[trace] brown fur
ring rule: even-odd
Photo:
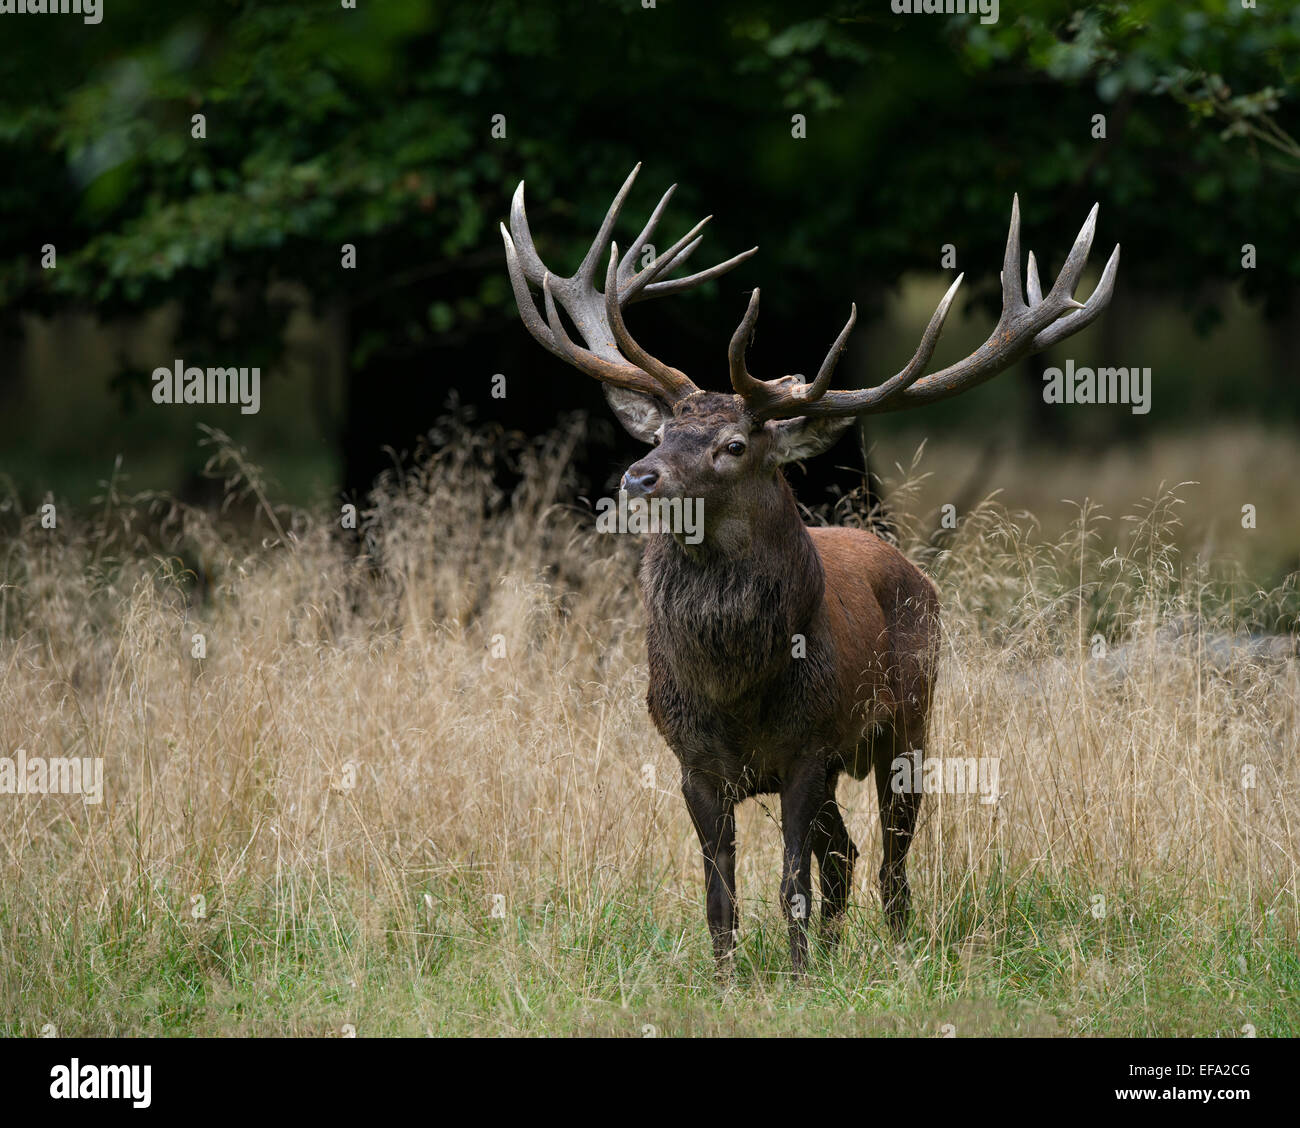
[[[805,964],[812,853],[820,863],[824,919],[835,926],[846,906],[856,852],[835,802],[836,781],[843,770],[861,779],[874,767],[882,811],[884,855],[880,878],[887,918],[901,932],[909,910],[905,859],[920,795],[896,794],[887,785],[894,757],[923,747],[938,644],[938,601],[933,586],[899,551],[868,532],[844,528],[806,528],[781,471],[780,429],[750,421],[734,396],[703,395],[687,401],[663,427],[658,448],[628,470],[626,481],[647,482],[654,496],[703,498],[705,541],[695,547],[668,533],[650,538],[639,573],[646,612],[650,683],[647,698],[652,718],[682,764],[684,793],[705,854],[708,918],[719,960],[731,954],[736,923],[734,872],[734,804],[757,793],[780,792],[785,843],[782,901],[791,922],[792,960],[797,971]],[[727,444],[738,439],[747,447],[740,458],[727,453]]]

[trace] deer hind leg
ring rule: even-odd
[[[910,890],[906,873],[906,857],[914,833],[922,795],[919,772],[898,773],[899,787],[893,785],[895,775],[891,767],[898,757],[908,756],[912,768],[919,768],[924,751],[923,728],[920,734],[912,733],[909,740],[907,729],[901,725],[888,725],[874,737],[872,744],[874,770],[881,819],[883,854],[879,877],[885,920],[895,937],[901,939],[906,930],[910,914]]]
[[[819,816],[824,809],[828,788],[828,772],[824,755],[820,751],[795,762],[782,783],[780,795],[783,842],[783,864],[781,888],[782,909],[789,927],[792,965],[796,977],[804,973],[808,955],[807,929],[811,898],[811,867],[814,843],[818,835]]]
[[[838,939],[852,886],[852,877],[858,851],[851,839],[835,797],[834,779],[828,782],[828,794],[814,821],[812,829],[812,847],[818,863],[822,901],[821,912],[825,939],[832,943]]]

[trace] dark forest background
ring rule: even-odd
[[[1085,297],[1115,241],[1124,251],[1113,308],[1090,330],[969,395],[910,415],[877,417],[798,483],[807,501],[854,485],[877,428],[1088,452],[1243,420],[1295,434],[1300,414],[1300,153],[1295,96],[1300,60],[1300,5],[1234,0],[1004,1],[995,25],[971,16],[898,15],[888,0],[814,4],[608,0],[454,3],[414,0],[169,4],[106,0],[101,25],[65,17],[5,16],[0,77],[0,467],[10,508],[29,511],[45,497],[90,504],[115,467],[136,487],[201,492],[199,422],[227,431],[293,500],[364,495],[375,474],[413,448],[451,404],[481,422],[538,434],[575,409],[590,411],[594,427],[579,469],[587,488],[602,490],[636,450],[609,418],[596,385],[547,355],[519,326],[497,231],[517,181],[526,179],[533,231],[550,266],[570,273],[627,171],[644,162],[620,235],[625,242],[669,183],[681,185],[658,236],[663,247],[704,214],[716,215],[695,264],[717,261],[758,243],[759,255],[701,291],[636,307],[633,331],[654,352],[713,388],[726,387],[725,346],[753,285],[764,288],[764,311],[750,361],[758,375],[813,371],[855,300],[860,324],[837,378],[842,386],[873,384],[904,364],[937,296],[958,269],[967,282],[936,361],[946,363],[982,340],[994,317],[1011,194],[1020,193],[1026,244],[1053,278],[1092,202],[1102,207]],[[1153,410],[1053,408],[1042,401],[1041,368],[1071,356],[1078,364],[1151,366]],[[262,411],[154,405],[149,373],[180,356],[188,365],[262,367]],[[342,245],[356,246],[356,270],[342,268]],[[490,395],[496,373],[506,375],[505,399]],[[57,267],[42,267],[44,246],[56,247]]]

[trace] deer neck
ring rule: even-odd
[[[770,486],[742,512],[723,513],[711,524],[706,511],[706,534],[701,545],[689,546],[666,534],[651,537],[643,559],[640,578],[647,615],[648,643],[652,668],[666,662],[679,680],[719,700],[734,698],[775,675],[791,661],[797,634],[805,634],[824,597],[824,575],[820,558],[798,511],[792,491],[779,471]]]

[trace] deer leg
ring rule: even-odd
[[[784,849],[781,894],[782,909],[789,926],[792,964],[795,975],[801,975],[806,967],[808,949],[807,928],[811,897],[811,863],[815,821],[824,804],[827,786],[827,773],[825,761],[817,756],[797,762],[781,789],[781,806]]]
[[[682,791],[701,844],[705,872],[706,912],[715,957],[720,971],[725,970],[734,947],[738,921],[735,887],[735,837],[734,800],[716,788],[713,783],[697,773],[683,772]]]
[[[922,795],[920,775],[921,756],[911,757],[913,748],[923,754],[923,741],[912,742],[897,739],[897,730],[892,726],[873,741],[873,762],[882,827],[883,855],[879,878],[885,919],[896,939],[903,939],[910,915],[910,891],[906,873],[906,857],[914,831]],[[892,766],[896,757],[908,756],[914,771],[899,774],[898,780],[911,785],[895,787]]]
[[[827,787],[829,793],[814,821],[812,847],[819,865],[822,902],[821,913],[825,938],[832,943],[837,940],[851,889],[853,871],[858,852],[850,837],[834,795],[833,784]]]

